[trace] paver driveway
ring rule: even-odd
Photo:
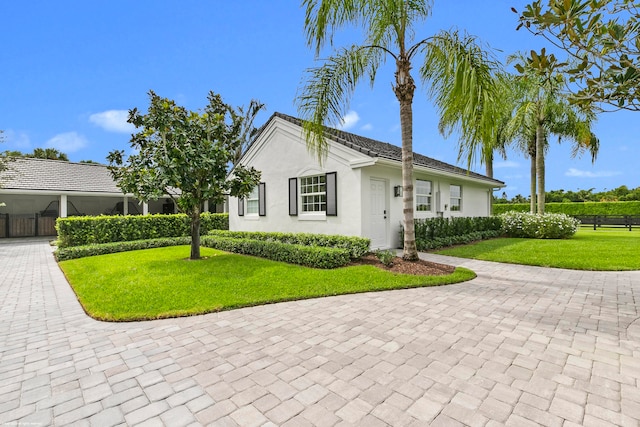
[[[238,425],[242,426],[425,425],[638,425],[640,418],[640,325],[633,323],[639,316],[640,272],[580,272],[448,259],[477,271],[478,279],[459,285],[334,297],[251,308],[187,318],[134,323],[102,323],[86,317],[53,259],[48,243],[35,240],[3,240],[0,249],[0,425]]]

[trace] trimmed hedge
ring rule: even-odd
[[[349,250],[342,248],[337,248],[317,246],[308,246],[297,244],[285,243],[273,240],[261,240],[207,235],[202,237],[201,242],[203,246],[234,253],[255,256],[277,261],[300,265],[308,267],[330,269],[344,266],[349,263],[351,259]]]
[[[574,216],[603,215],[640,215],[640,201],[627,201],[623,202],[580,202],[558,203],[545,203],[545,213],[563,213],[567,215]],[[495,215],[502,214],[510,211],[525,212],[529,212],[531,206],[527,203],[525,204],[493,204],[493,210]]]
[[[415,220],[415,226],[416,246],[419,251],[430,250],[452,245],[469,243],[473,241],[486,239],[500,236],[502,224],[500,218],[495,216],[489,217],[460,217],[419,219]],[[403,240],[403,229],[401,232],[401,240]]]
[[[335,235],[312,234],[304,233],[255,232],[232,231],[222,230],[213,230],[209,232],[209,236],[240,239],[245,239],[267,241],[273,241],[295,245],[325,247],[344,249],[348,251],[351,258],[355,259],[360,257],[369,252],[370,243],[370,239],[359,237]]]
[[[190,220],[186,214],[165,215],[157,214],[153,215],[102,216],[57,218],[56,226],[58,237],[58,247],[66,247],[81,246],[93,244],[153,239],[158,238],[190,236]],[[212,230],[219,229],[228,229],[228,214],[220,214],[202,213],[201,218],[201,234],[205,234]]]
[[[191,237],[176,237],[172,238],[165,238],[144,240],[96,244],[63,248],[58,248],[54,253],[57,260],[62,261],[91,256],[137,250],[163,247],[181,245],[189,245],[191,241]]]

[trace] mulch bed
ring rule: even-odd
[[[350,265],[372,265],[377,267],[394,273],[418,275],[447,275],[453,273],[455,267],[453,266],[435,263],[427,261],[421,260],[414,262],[405,261],[400,257],[395,257],[392,266],[390,267],[385,266],[374,254],[368,254],[356,260],[352,261]]]

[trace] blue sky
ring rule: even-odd
[[[306,46],[303,30],[304,14],[297,0],[179,1],[157,0],[61,1],[34,0],[0,2],[2,54],[0,69],[0,129],[5,130],[5,140],[0,149],[29,152],[38,147],[53,147],[67,153],[72,161],[91,160],[104,162],[109,150],[128,148],[131,128],[126,122],[126,111],[134,107],[147,111],[149,89],[194,111],[203,108],[209,90],[220,93],[226,102],[236,106],[247,105],[253,97],[266,104],[267,109],[259,115],[255,124],[260,125],[275,111],[297,116],[294,99],[304,77],[304,70],[315,65],[313,52]],[[601,141],[601,151],[594,165],[587,154],[580,159],[571,159],[569,144],[560,145],[553,141],[547,158],[547,190],[610,189],[621,185],[640,186],[637,113],[618,112],[601,115],[595,130]],[[520,0],[494,0],[487,2],[472,0],[435,0],[432,17],[417,27],[416,39],[427,38],[442,29],[458,28],[476,36],[493,48],[498,49],[497,56],[502,58],[511,53],[544,47],[545,41],[524,31],[515,32],[517,17],[509,8],[522,9],[527,2]],[[365,83],[355,91],[344,129],[354,133],[400,145],[399,108],[391,89],[394,65],[390,62],[380,70],[374,88]],[[414,151],[455,165],[457,156],[457,141],[454,135],[445,140],[437,131],[438,118],[423,88],[418,88],[414,104]],[[495,177],[506,182],[508,195],[528,194],[529,160],[511,150],[506,161],[498,160],[495,165]],[[336,40],[337,44],[360,40],[356,30],[347,32]],[[471,168],[482,173],[484,166],[476,165]]]

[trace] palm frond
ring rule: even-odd
[[[500,110],[501,106],[499,84],[497,73],[500,65],[488,50],[482,48],[474,37],[454,31],[440,33],[432,38],[422,48],[425,54],[425,60],[420,70],[420,74],[428,89],[428,95],[434,102],[440,114],[439,128],[442,134],[447,136],[454,132],[460,133],[459,159],[466,155],[468,167],[473,163],[477,152],[482,153],[481,161],[492,157],[487,154],[493,151],[492,146],[499,140],[498,131],[504,115]]]
[[[379,49],[354,45],[348,49],[342,49],[335,55],[328,58],[322,66],[307,70],[305,81],[296,98],[296,102],[299,113],[304,123],[303,127],[308,149],[316,153],[320,162],[326,158],[328,147],[324,137],[325,126],[337,126],[348,110],[348,101],[356,87],[363,77],[368,75],[372,81],[377,68],[384,56],[384,52]]]

